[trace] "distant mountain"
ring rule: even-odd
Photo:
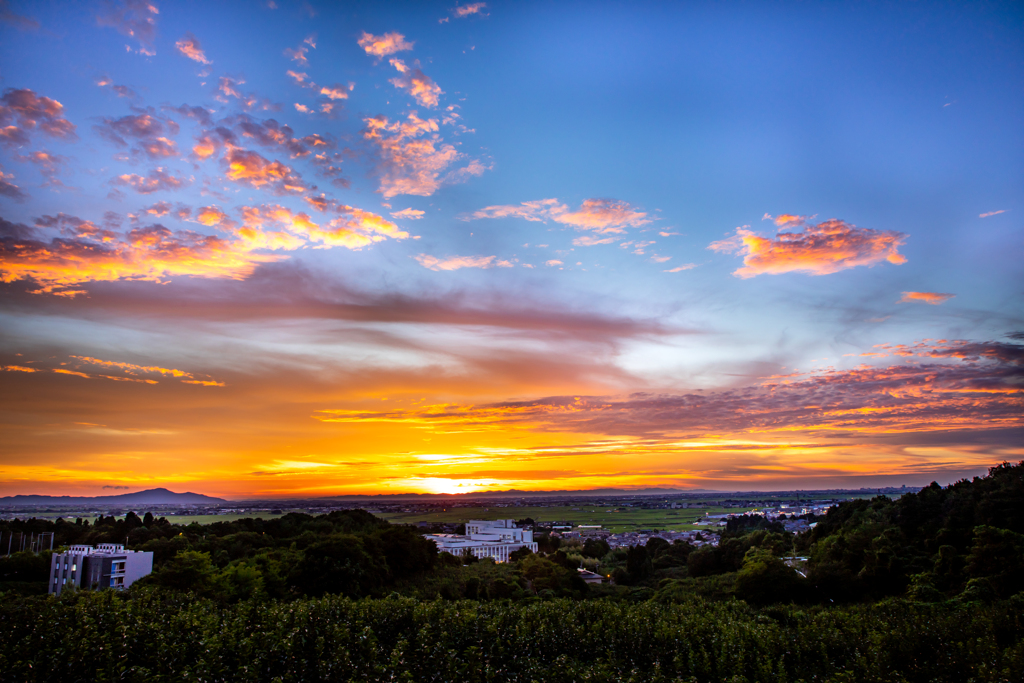
[[[53,506],[93,505],[114,506],[153,505],[180,505],[217,504],[228,502],[223,499],[190,492],[176,493],[164,488],[157,488],[138,492],[106,496],[85,497],[35,495],[20,495],[0,497],[0,506],[22,505]]]

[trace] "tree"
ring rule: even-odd
[[[352,597],[359,597],[373,593],[381,589],[387,569],[382,557],[374,557],[367,550],[362,540],[355,535],[337,535],[328,540],[316,543],[305,549],[302,560],[298,564],[294,577],[294,584],[307,595],[318,596],[334,593],[340,593]]]
[[[150,575],[149,581],[157,585],[176,590],[191,591],[201,594],[210,592],[215,572],[215,568],[208,553],[189,550],[185,550],[178,553],[162,567]]]
[[[743,566],[738,573],[736,579],[736,592],[739,597],[753,604],[761,605],[773,602],[789,602],[797,597],[801,581],[795,570],[766,548],[752,547],[746,553]]]
[[[600,559],[604,557],[609,553],[611,549],[608,543],[603,539],[598,539],[592,538],[586,540],[583,546],[582,553],[583,557],[588,557],[596,559]]]

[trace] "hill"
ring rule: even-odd
[[[14,495],[0,498],[0,505],[45,506],[100,505],[107,506],[128,505],[182,505],[217,504],[226,502],[224,499],[190,492],[180,493],[173,492],[165,488],[157,488],[131,493],[106,496],[84,497],[37,495]]]

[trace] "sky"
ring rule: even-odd
[[[1020,3],[644,2],[178,2],[137,0],[69,3],[34,0],[0,6],[0,494],[100,495],[164,487],[232,498],[593,489],[778,490],[945,484],[1024,456],[1024,8]]]

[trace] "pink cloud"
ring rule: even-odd
[[[379,192],[387,199],[400,194],[430,196],[441,186],[440,174],[451,164],[463,156],[452,145],[444,143],[437,133],[438,125],[435,119],[421,120],[414,111],[403,121],[390,122],[385,116],[379,116],[365,119],[367,126],[363,132],[363,137],[376,148],[378,158],[377,171],[380,178]]]
[[[389,80],[397,88],[405,90],[422,106],[430,108],[436,108],[439,102],[439,98],[443,93],[439,86],[423,73],[419,67],[409,67],[400,59],[394,58],[389,61],[399,72],[401,76]]]
[[[550,220],[571,226],[578,230],[587,230],[603,237],[584,236],[574,242],[581,246],[611,243],[627,232],[627,228],[636,228],[651,223],[653,219],[646,213],[636,209],[626,202],[618,200],[593,198],[584,200],[579,209],[572,211],[556,199],[548,199],[524,202],[518,205],[504,205],[490,206],[463,217],[463,220],[494,218],[516,217],[531,221],[543,221]]]
[[[422,219],[425,214],[425,212],[421,210],[416,210],[411,208],[407,208],[390,214],[392,217],[397,219],[414,220]]]
[[[426,254],[420,254],[414,257],[423,267],[436,271],[448,271],[466,268],[474,268],[487,269],[495,266],[504,267],[511,267],[512,264],[507,261],[498,261],[496,256],[455,256],[444,259],[440,259]]]
[[[477,2],[465,5],[458,5],[450,10],[453,16],[457,18],[463,18],[475,15],[477,16],[484,17],[489,15],[483,11],[488,6],[483,2]]]
[[[186,33],[183,37],[176,42],[175,46],[181,54],[192,60],[200,63],[206,65],[212,64],[203,51],[197,38],[192,33]]]

